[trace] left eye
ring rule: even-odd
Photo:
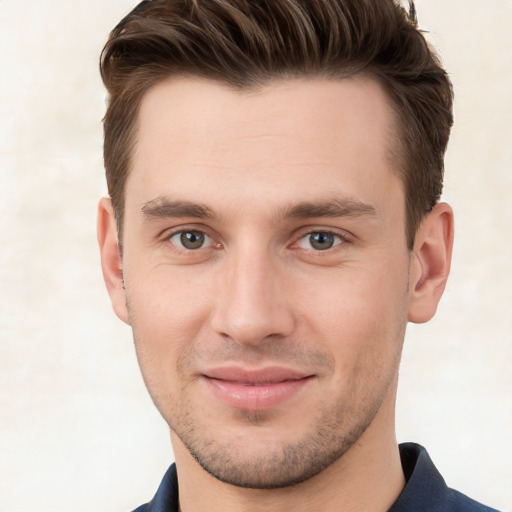
[[[188,250],[196,250],[201,248],[211,243],[211,238],[203,232],[194,230],[184,230],[176,233],[170,237],[170,241],[174,244]]]
[[[330,249],[344,242],[341,236],[338,235],[331,232],[317,231],[315,232],[311,232],[306,235],[300,239],[298,244],[300,248],[311,250],[321,251]]]

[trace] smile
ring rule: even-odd
[[[283,368],[269,368],[253,371],[249,371],[238,368],[220,368],[209,371],[203,376],[205,381],[214,396],[233,408],[257,411],[274,408],[293,397],[315,377]]]

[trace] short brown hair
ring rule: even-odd
[[[111,33],[102,53],[100,67],[102,78],[109,94],[109,104],[104,120],[104,157],[108,188],[121,235],[124,204],[124,193],[136,131],[138,112],[142,98],[149,88],[171,76],[181,75],[207,78],[235,88],[250,89],[280,78],[313,76],[338,79],[359,74],[369,75],[379,81],[390,99],[398,121],[396,138],[397,170],[403,183],[406,203],[406,235],[409,248],[413,245],[416,231],[422,219],[439,200],[442,190],[445,152],[453,119],[452,111],[453,95],[451,83],[438,58],[418,28],[414,4],[411,0],[407,11],[395,0],[146,0],[137,6]]]

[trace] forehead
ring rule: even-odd
[[[325,194],[327,188],[332,188],[332,194],[342,193],[349,196],[357,196],[371,189],[396,186],[396,173],[392,172],[391,144],[393,129],[393,115],[387,98],[379,84],[369,78],[357,77],[338,80],[300,79],[270,83],[258,89],[238,91],[210,81],[190,78],[173,78],[152,88],[142,100],[138,122],[138,133],[131,172],[127,185],[127,209],[133,197],[139,203],[167,194],[216,196],[229,200],[235,190],[238,198],[252,199],[260,195],[270,207],[270,200],[294,202],[297,195]]]

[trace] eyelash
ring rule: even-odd
[[[303,249],[309,251],[316,253],[322,253],[327,252],[331,250],[335,250],[339,246],[345,244],[348,238],[335,231],[322,229],[316,230],[311,230],[301,236],[294,245],[297,245]],[[301,242],[309,240],[309,245],[313,242],[312,237],[318,235],[325,237],[331,237],[333,240],[333,245],[322,249],[318,248],[310,247],[301,247]]]
[[[301,235],[289,246],[291,249],[297,248],[302,249],[310,253],[320,255],[324,253],[328,254],[333,251],[349,242],[349,238],[346,234],[342,234],[334,230],[322,229],[308,229],[308,231],[302,231]],[[165,240],[173,247],[174,251],[179,252],[191,253],[199,251],[201,249],[218,249],[222,247],[222,243],[215,243],[213,237],[208,234],[205,230],[191,227],[174,231],[165,236]],[[201,245],[196,248],[190,248],[184,247],[182,241],[173,241],[174,238],[183,236],[188,233],[194,233],[204,237],[206,244]],[[309,238],[310,244],[313,235],[320,235],[326,237],[332,237],[333,241],[333,245],[322,249],[311,247],[305,247],[301,246],[301,242],[305,241]]]
[[[183,251],[188,253],[193,252],[210,247],[212,249],[221,247],[219,243],[215,244],[213,237],[212,237],[202,229],[192,228],[186,229],[180,229],[169,234],[165,236],[165,241],[169,242],[172,247],[176,248],[175,251]],[[188,248],[181,245],[177,242],[172,242],[173,238],[177,237],[181,237],[187,233],[191,234],[192,233],[198,234],[204,236],[205,240],[211,242],[207,245],[202,245],[194,249]]]

